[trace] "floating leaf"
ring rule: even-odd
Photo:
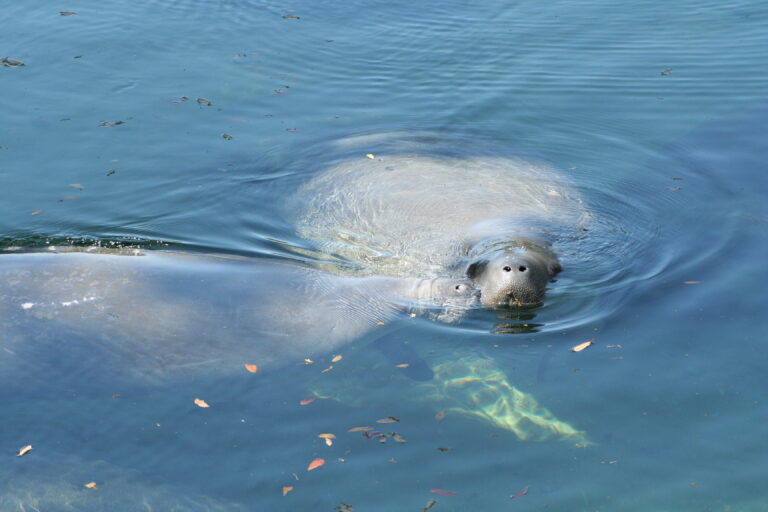
[[[91,482],[83,485],[86,486],[84,487],[91,489],[97,489],[97,485],[96,482]]]
[[[314,361],[308,358],[303,359],[304,363],[305,364],[309,365],[314,364]]]
[[[84,190],[85,187],[82,184],[76,183],[68,185],[71,187],[80,190]]]
[[[684,281],[683,284],[698,284],[701,282],[699,281]]]
[[[225,140],[231,140],[233,137],[230,135],[226,133],[223,133],[222,136]]]
[[[443,452],[447,452],[451,449],[447,447],[438,447],[437,450]]]
[[[529,490],[529,487],[525,487],[509,497],[512,499],[517,499],[527,494]]]
[[[369,153],[365,155],[365,157],[371,159],[375,159],[375,156],[373,154]]]
[[[307,471],[311,471],[315,469],[324,465],[325,464],[325,460],[321,458],[317,458],[310,462],[310,463],[307,468]]]
[[[409,367],[409,363],[403,363],[395,365],[398,368],[407,368]]]
[[[71,16],[76,15],[79,13],[66,11],[62,11],[58,13],[62,16]]]
[[[393,416],[387,416],[389,417],[377,420],[377,423],[389,423],[400,422],[400,419]]]
[[[332,358],[331,362],[334,363],[336,363],[343,359],[343,356],[341,355],[336,355]]]
[[[332,370],[334,367],[335,366],[331,365],[330,366],[321,371],[321,373],[326,373]]]
[[[295,488],[292,486],[283,486],[282,489],[282,495],[285,496]]]
[[[698,488],[700,486],[696,483],[689,483],[690,487],[694,488]]]
[[[437,504],[437,501],[435,500],[429,500],[422,509],[422,512],[426,512],[436,504]]]
[[[199,104],[208,106],[212,106],[212,102],[206,99],[202,98],[197,98],[196,101]]]
[[[300,17],[295,15],[294,15],[287,14],[282,16],[283,19],[300,19]]]
[[[109,170],[106,174],[106,176],[110,176],[114,175],[117,171],[115,170]]]
[[[0,63],[4,67],[13,67],[22,66],[26,65],[23,62],[11,59],[7,57],[2,57],[4,58],[0,58]]]
[[[396,442],[401,443],[406,443],[407,441],[406,439],[399,434],[397,433],[390,433],[391,436]]]
[[[380,321],[379,321],[375,324],[378,326],[384,326],[385,324],[384,322]]]
[[[578,352],[582,351],[590,346],[594,344],[593,340],[589,340],[573,347],[571,350],[574,352]]]
[[[673,69],[669,68],[660,72],[660,73],[662,76],[666,76],[670,74],[671,74],[672,70]]]
[[[445,411],[439,411],[439,412],[435,414],[435,418],[437,421],[441,421],[445,418],[446,414]]]
[[[244,367],[248,372],[253,373],[257,373],[258,369],[258,366],[254,364],[244,364]]]
[[[40,209],[41,210],[36,210],[30,213],[30,215],[34,216],[35,215],[39,215],[39,214],[44,212],[44,210]]]
[[[333,442],[333,440],[336,436],[334,434],[326,433],[321,433],[323,434],[318,434],[318,438],[323,438],[327,446],[332,446]]]
[[[202,408],[208,408],[210,407],[208,403],[204,400],[199,398],[195,398],[194,401],[194,403],[198,406]]]
[[[17,455],[18,457],[22,457],[28,453],[33,449],[32,445],[28,445],[21,447]]]
[[[458,493],[441,489],[430,489],[429,493],[437,494],[443,496],[456,496]]]
[[[359,432],[372,431],[373,427],[364,426],[362,427],[355,427],[351,428],[346,432]]]
[[[313,402],[317,399],[317,396],[313,396],[302,400],[298,403],[302,406],[307,405]]]

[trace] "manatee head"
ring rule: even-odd
[[[553,253],[545,247],[532,243],[520,243],[519,245],[498,250],[481,256],[470,263],[466,269],[467,277],[471,279],[475,287],[479,291],[481,304],[485,307],[511,306],[516,307],[537,305],[542,301],[548,284],[562,268]]]

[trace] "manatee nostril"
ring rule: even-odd
[[[518,268],[518,269],[520,272],[524,272],[527,271],[527,267],[523,266],[525,265],[520,265]]]
[[[509,266],[504,266],[503,269],[505,272],[511,272],[512,270],[513,269]]]

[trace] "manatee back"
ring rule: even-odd
[[[342,258],[358,265],[361,273],[400,276],[406,275],[427,277],[442,275],[456,261],[467,254],[468,246],[478,239],[505,234],[531,236],[547,230],[575,229],[588,222],[588,215],[578,194],[561,174],[545,165],[517,159],[485,157],[469,158],[399,155],[378,155],[373,159],[362,157],[344,162],[319,174],[299,190],[291,206],[299,236],[314,242],[325,254]]]

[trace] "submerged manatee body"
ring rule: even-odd
[[[345,161],[319,173],[300,189],[291,208],[299,236],[311,241],[326,257],[337,258],[358,274],[421,277],[446,276],[456,278],[469,276],[478,288],[483,306],[536,304],[542,300],[548,283],[562,267],[555,254],[553,244],[563,237],[581,231],[590,218],[578,194],[561,174],[545,165],[519,159],[484,157],[428,156],[384,153],[363,157],[364,149],[358,158]]]
[[[193,255],[154,250],[135,255],[95,254],[68,251],[64,253],[0,254],[0,326],[4,335],[0,343],[0,373],[3,385],[74,387],[80,382],[92,387],[105,383],[160,383],[200,374],[217,375],[240,370],[243,363],[256,362],[264,368],[332,351],[343,344],[364,337],[381,322],[388,324],[417,312],[448,322],[477,299],[467,280],[337,276],[288,262]]]

